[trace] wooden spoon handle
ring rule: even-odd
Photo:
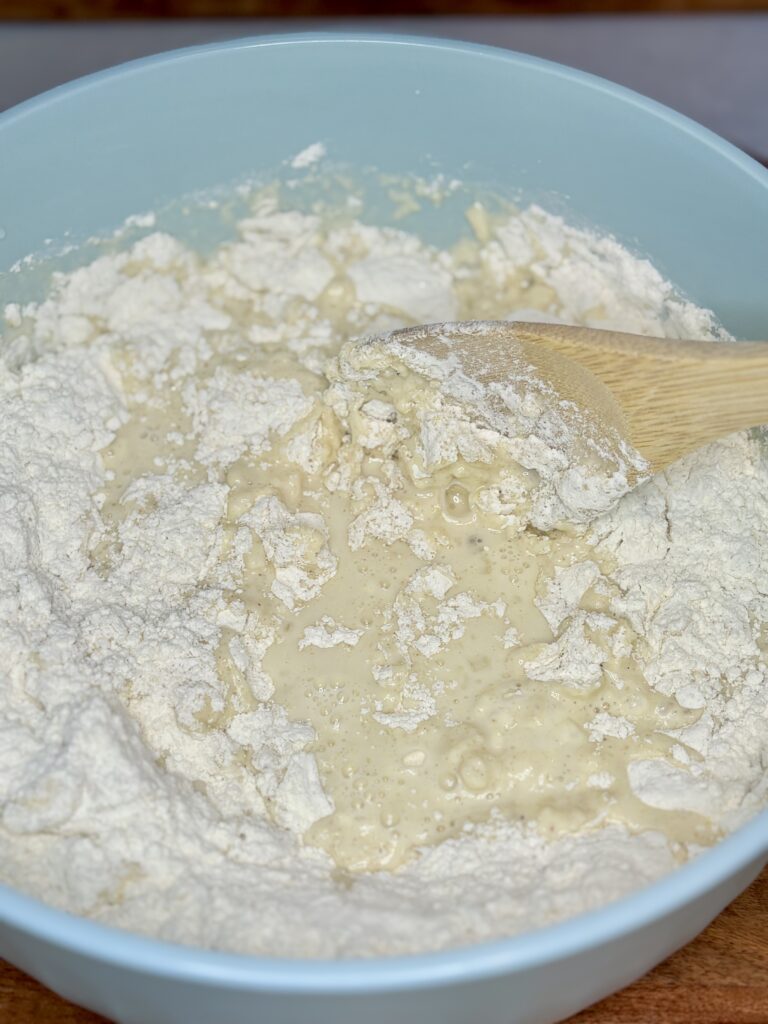
[[[511,338],[541,344],[585,366],[609,388],[624,411],[628,429],[628,439],[658,471],[683,454],[717,438],[744,429],[768,423],[768,342],[736,342],[675,341],[585,328],[509,323]]]

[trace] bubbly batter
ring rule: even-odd
[[[510,413],[506,436],[482,416],[482,403],[470,387],[465,398],[448,397],[427,369],[410,366],[384,340],[350,342],[319,376],[285,350],[266,347],[253,354],[217,352],[176,390],[147,393],[146,387],[103,458],[114,476],[103,512],[117,530],[126,517],[151,515],[156,498],[146,476],[162,465],[183,488],[214,480],[229,488],[221,549],[209,583],[226,581],[226,600],[247,623],[239,632],[225,628],[218,649],[217,668],[227,688],[225,700],[207,700],[197,715],[200,730],[226,730],[236,717],[270,701],[313,730],[305,751],[313,756],[328,806],[304,831],[304,841],[326,849],[340,870],[367,871],[399,867],[424,848],[499,814],[504,820],[534,823],[552,837],[610,821],[637,831],[658,827],[679,843],[711,841],[712,826],[700,815],[650,809],[633,794],[626,769],[633,759],[664,758],[676,742],[668,733],[692,725],[700,715],[649,688],[631,653],[637,637],[627,621],[609,614],[609,598],[616,593],[602,574],[609,566],[573,528],[542,530],[533,525],[544,469],[561,451],[542,440],[515,436],[522,423]],[[230,437],[209,404],[228,388],[242,392],[265,429],[255,442]],[[564,573],[579,579],[576,600],[565,609],[551,608],[546,599],[553,581]],[[527,381],[511,381],[516,404],[535,401]],[[549,416],[539,398],[527,429]],[[598,745],[590,732],[603,718],[610,725]],[[282,817],[267,795],[267,805],[279,825]],[[100,551],[109,572],[109,543]]]

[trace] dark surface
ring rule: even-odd
[[[767,0],[0,0],[0,15],[15,18],[45,18],[82,19],[116,17],[186,17],[258,16],[281,17],[287,16],[432,15],[461,14],[563,14],[578,12],[602,13],[759,10],[768,8]]]

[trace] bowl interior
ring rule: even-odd
[[[309,144],[322,141],[331,159],[358,168],[374,166],[386,173],[444,174],[565,212],[571,221],[613,234],[637,253],[650,255],[657,267],[691,299],[713,310],[728,330],[740,337],[768,336],[763,270],[768,264],[768,175],[757,164],[703,128],[642,97],[601,80],[530,57],[447,41],[331,36],[262,38],[193,49],[137,62],[54,91],[0,116],[0,196],[14,198],[0,207],[0,273],[31,252],[50,251],[115,228],[127,216],[162,206],[176,197],[251,177],[268,177]]]

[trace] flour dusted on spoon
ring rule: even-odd
[[[398,393],[397,409],[387,402],[397,420],[412,419],[414,439],[407,449],[408,474],[424,480],[440,469],[462,460],[488,464],[496,461],[498,472],[491,472],[477,499],[486,511],[502,502],[509,507],[503,526],[519,530],[528,525],[544,531],[588,522],[612,507],[627,491],[650,475],[648,463],[620,434],[559,393],[556,384],[526,358],[526,349],[509,338],[494,334],[494,324],[481,321],[458,324],[436,324],[395,332],[343,346],[337,369],[326,371],[338,380],[338,398],[364,413],[380,400],[371,396]],[[497,380],[499,361],[505,366],[505,381]]]
[[[419,322],[480,318],[552,319],[671,337],[713,337],[712,316],[684,302],[647,262],[535,208],[498,222],[477,205],[468,212],[475,236],[439,252],[405,232],[287,210],[261,198],[233,241],[204,260],[161,233],[55,281],[44,303],[6,308],[0,403],[0,653],[5,668],[0,722],[0,879],[73,912],[161,937],[208,947],[291,956],[355,956],[428,950],[537,927],[604,903],[657,877],[768,803],[768,687],[765,679],[768,477],[761,441],[742,435],[709,446],[628,494],[620,472],[575,505],[567,450],[540,431],[547,411],[521,393],[513,430],[477,416],[441,373],[426,373],[366,338]],[[319,157],[310,146],[297,166]]]

